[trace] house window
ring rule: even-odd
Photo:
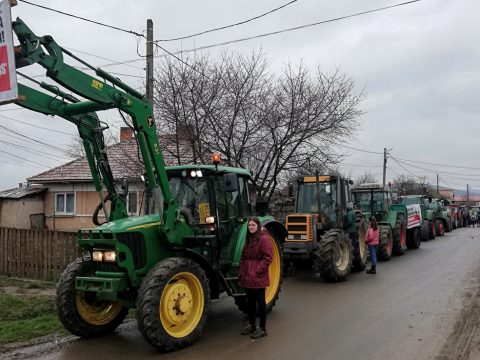
[[[71,193],[56,193],[55,196],[55,213],[58,214],[63,215],[68,214],[72,214],[74,213],[75,203],[75,196],[73,192]]]
[[[129,192],[128,195],[128,213],[131,215],[137,215],[137,214],[138,208],[137,210],[138,202],[138,197],[137,192]]]

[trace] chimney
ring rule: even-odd
[[[18,186],[19,189],[22,189],[23,187],[23,183],[19,183]]]
[[[128,127],[121,127],[120,130],[120,142],[124,142],[133,140],[134,138],[134,133],[132,129]]]

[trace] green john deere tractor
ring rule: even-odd
[[[453,229],[451,214],[446,208],[443,200],[433,198],[430,196],[425,196],[423,199],[424,204],[428,209],[432,210],[434,216],[436,220],[436,236],[442,236],[446,232],[451,232]]]
[[[95,228],[78,231],[78,244],[82,256],[67,267],[61,276],[57,289],[56,306],[60,321],[71,333],[86,338],[101,336],[114,331],[127,315],[128,309],[134,308],[139,329],[148,343],[162,351],[171,351],[190,345],[199,338],[206,323],[210,299],[216,299],[224,292],[233,297],[240,310],[245,310],[245,293],[238,285],[237,272],[247,230],[247,218],[253,214],[249,191],[250,174],[247,170],[220,166],[217,158],[213,165],[196,165],[165,167],[157,136],[152,106],[145,96],[106,72],[90,65],[58,45],[51,36],[38,37],[18,18],[11,24],[20,44],[15,51],[16,68],[36,64],[42,66],[55,86],[23,76],[37,84],[35,89],[19,83],[17,104],[25,108],[51,116],[58,116],[76,125],[83,143],[95,187],[100,197],[100,203],[94,214],[94,222],[99,223],[98,214],[102,209],[107,221]],[[128,217],[126,207],[128,185],[120,193],[109,164],[103,134],[107,126],[99,120],[96,111],[116,109],[130,116],[145,170],[149,196],[146,216]],[[268,232],[273,250],[273,260],[269,268],[270,284],[266,292],[266,300],[269,310],[274,306],[281,288],[282,276],[282,244],[287,233],[284,227],[270,216],[265,215],[260,217],[263,228]],[[64,62],[65,54],[75,59],[94,72],[94,77]]]
[[[383,188],[383,184],[373,183],[360,184],[360,185],[352,190],[355,207],[361,210],[368,220],[373,215],[377,221],[379,228],[380,241],[377,251],[377,255],[379,260],[385,261],[390,259],[392,255],[401,255],[405,252],[406,246],[406,222],[407,216],[406,208],[402,206],[393,205],[393,201],[396,200],[396,194],[392,192],[390,188]]]

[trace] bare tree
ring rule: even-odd
[[[338,163],[342,156],[335,151],[336,145],[349,139],[358,127],[358,118],[361,113],[358,107],[363,95],[354,95],[354,82],[338,71],[331,74],[324,74],[318,69],[313,76],[302,63],[297,66],[287,65],[281,75],[275,76],[268,73],[268,65],[262,53],[253,53],[250,57],[224,54],[216,61],[211,61],[207,56],[180,63],[170,59],[165,62],[157,73],[155,107],[160,130],[178,133],[179,126],[188,129],[187,136],[194,155],[194,162],[203,163],[207,162],[212,151],[218,151],[222,154],[226,165],[245,167],[252,171],[252,177],[264,198],[270,199],[280,184],[285,184],[290,176],[302,169],[316,169],[320,165],[327,168]],[[177,151],[177,160],[181,163],[181,152]]]
[[[401,174],[394,181],[394,183],[400,196],[409,195],[428,195],[429,184],[426,177],[417,177],[417,179],[407,175]]]
[[[366,183],[377,183],[378,181],[374,174],[370,171],[372,170],[367,170],[369,171],[365,171],[362,175],[358,176],[355,180],[355,184],[358,185]]]

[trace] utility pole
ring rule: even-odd
[[[436,184],[437,196],[435,197],[440,198],[439,187],[439,176],[437,173],[437,180]]]
[[[386,172],[387,156],[387,148],[384,148],[384,154],[383,171],[383,188],[385,188],[386,184]]]
[[[147,19],[147,31],[146,54],[146,94],[149,101],[153,104],[153,69],[154,65],[153,50],[153,22],[151,19]]]
[[[467,184],[467,203],[469,206],[469,184]]]
[[[147,98],[151,104],[153,110],[153,69],[154,65],[153,50],[153,23],[152,19],[147,19],[147,31],[146,54],[146,94]],[[147,182],[145,182],[145,188],[144,192],[146,200],[144,206],[145,214],[149,214],[150,212],[149,206],[151,194]],[[144,179],[147,179],[146,175]]]

